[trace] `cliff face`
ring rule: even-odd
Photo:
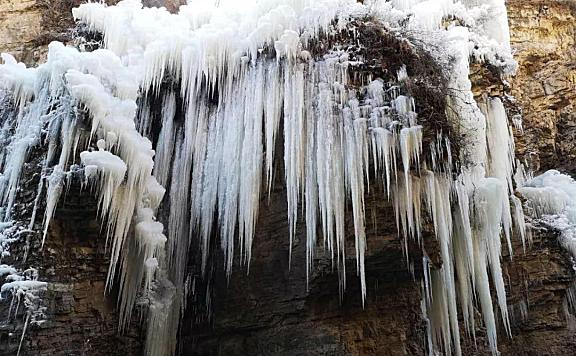
[[[555,167],[572,174],[576,173],[574,162],[576,155],[575,137],[576,133],[574,107],[576,103],[576,4],[572,1],[514,1],[508,1],[510,25],[512,29],[511,38],[515,52],[515,57],[519,64],[519,72],[512,81],[512,94],[519,102],[523,111],[525,134],[516,136],[517,153],[522,159],[526,160],[535,171],[544,171]]]
[[[421,266],[417,261],[411,274],[406,265],[391,206],[369,195],[366,200],[369,254],[366,259],[368,294],[366,308],[362,308],[354,258],[348,262],[347,291],[340,299],[337,273],[333,270],[329,256],[319,254],[307,289],[305,265],[305,231],[298,229],[291,263],[288,267],[288,251],[285,188],[277,184],[271,198],[262,201],[250,274],[240,268],[226,281],[221,255],[213,260],[213,285],[196,284],[196,288],[205,290],[190,300],[181,336],[181,354],[375,354],[386,348],[388,354],[423,354],[425,349],[425,321],[421,316]],[[139,354],[142,336],[136,322],[122,337],[116,334],[117,317],[114,296],[105,297],[104,288],[107,266],[105,239],[100,233],[94,200],[76,184],[71,189],[57,211],[44,247],[40,247],[41,235],[32,234],[14,247],[13,256],[29,255],[28,260],[7,261],[24,266],[34,266],[50,284],[42,298],[46,311],[46,322],[27,331],[23,349],[23,354],[102,355]],[[575,174],[576,124],[573,112],[576,76],[576,6],[570,1],[533,1],[509,0],[508,5],[512,42],[520,70],[510,82],[510,89],[522,110],[524,132],[515,129],[517,154],[536,171],[557,168]],[[512,339],[499,334],[499,347],[504,355],[562,355],[576,353],[576,323],[571,315],[566,315],[564,306],[566,291],[575,281],[569,256],[561,249],[553,232],[534,232],[534,243],[524,253],[519,242],[515,243],[513,260],[503,256],[510,305],[514,322]],[[0,0],[0,51],[14,53],[19,60],[29,63],[41,61],[49,41],[69,39],[70,8],[80,1]],[[13,323],[0,327],[0,352],[9,355],[17,350],[23,326],[22,315],[18,313]],[[23,203],[22,218],[29,219],[26,204],[34,200],[38,177],[31,173],[26,178],[20,198]],[[489,354],[479,330],[478,348],[468,341],[464,354]],[[177,2],[149,1],[150,5],[164,4],[174,9]],[[478,84],[477,92],[501,90]],[[413,259],[419,261],[418,249],[413,249]],[[6,313],[8,301],[3,301],[2,316]],[[212,311],[204,310],[208,300]]]
[[[33,0],[29,1],[11,0],[2,0],[0,3],[0,28],[3,28],[0,32],[0,40],[2,51],[12,53],[23,62],[33,63],[39,59],[41,50],[40,45],[37,41],[42,35],[42,12],[37,1]]]
[[[106,297],[105,284],[109,260],[104,237],[101,233],[100,223],[96,218],[97,205],[89,191],[80,189],[80,179],[75,179],[70,186],[69,196],[59,207],[46,238],[46,243],[42,247],[42,218],[37,218],[33,229],[23,231],[18,241],[10,245],[11,255],[1,261],[22,270],[33,268],[39,271],[40,279],[48,283],[47,289],[40,293],[37,307],[44,309],[38,322],[25,327],[26,313],[23,300],[19,300],[20,307],[14,308],[13,299],[0,300],[0,311],[5,319],[0,327],[0,355],[16,355],[25,328],[27,329],[21,353],[25,355],[84,355],[97,354],[118,355],[137,354],[141,344],[140,329],[135,322],[124,335],[117,334],[118,320],[114,296]],[[41,164],[37,152],[33,152],[32,157],[25,170],[18,198],[19,204],[15,218],[19,222],[29,222],[39,180],[38,168]],[[38,208],[38,216],[42,216],[45,207],[42,203]]]
[[[523,130],[514,129],[517,157],[525,161],[536,173],[551,169],[557,169],[572,175],[576,174],[575,154],[576,117],[574,111],[576,103],[576,4],[572,1],[530,1],[512,0],[507,2],[511,34],[511,41],[519,68],[517,75],[510,80],[510,90],[522,110]],[[509,276],[509,302],[517,314],[521,307],[527,306],[527,316],[518,318],[517,326],[513,329],[514,338],[501,347],[504,354],[547,355],[571,354],[576,352],[576,322],[573,315],[566,314],[563,304],[567,288],[574,283],[574,274],[570,257],[559,245],[553,233],[542,231],[535,233],[534,245],[524,254],[518,245],[513,262],[507,262],[506,270]]]

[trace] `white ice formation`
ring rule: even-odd
[[[560,242],[572,255],[576,260],[576,181],[571,177],[554,170],[549,170],[543,174],[529,180],[517,190],[527,201],[526,205],[531,211],[532,218],[535,219],[534,223],[538,223],[550,228],[559,233]]]
[[[103,35],[103,48],[88,53],[53,42],[45,64],[29,69],[5,53],[0,70],[3,100],[12,110],[3,118],[0,192],[6,221],[10,221],[22,167],[32,147],[45,143],[47,168],[38,192],[46,195],[45,236],[73,163],[83,163],[85,182],[98,196],[99,212],[112,248],[108,285],[120,284],[121,329],[126,326],[139,295],[149,297],[148,326],[149,333],[145,351],[152,356],[174,353],[178,325],[186,296],[187,260],[192,238],[201,241],[203,270],[208,262],[215,236],[224,253],[226,274],[231,275],[235,254],[243,265],[249,266],[261,199],[271,188],[276,164],[284,166],[291,243],[300,218],[306,225],[307,271],[312,271],[315,250],[320,244],[330,252],[345,286],[345,213],[352,211],[355,255],[363,302],[366,296],[364,256],[366,245],[364,197],[372,176],[381,181],[383,198],[392,200],[402,238],[420,241],[424,220],[431,220],[444,264],[434,270],[426,261],[423,309],[430,320],[430,353],[461,354],[458,312],[462,313],[466,332],[475,335],[475,304],[480,306],[490,347],[497,354],[496,325],[491,283],[505,331],[511,333],[500,259],[502,234],[510,251],[513,227],[522,238],[526,237],[522,205],[513,194],[515,183],[514,145],[504,106],[499,98],[486,98],[476,104],[468,77],[470,59],[489,62],[506,74],[513,72],[504,0],[479,1],[427,0],[364,1],[364,5],[352,0],[303,0],[219,1],[191,1],[174,15],[157,8],[143,8],[140,0],[124,0],[114,7],[92,2],[73,9],[74,18]],[[428,147],[423,147],[423,126],[418,122],[417,99],[405,95],[401,84],[409,78],[406,66],[399,68],[395,86],[379,78],[362,78],[362,86],[351,82],[349,73],[363,62],[351,59],[343,48],[325,48],[321,54],[313,43],[329,39],[344,30],[356,33],[351,21],[370,16],[380,22],[392,35],[413,37],[449,72],[446,119],[464,135],[459,157],[452,157],[450,138],[441,135]],[[158,222],[156,214],[163,201],[167,217]],[[282,154],[275,152],[278,142],[283,143]]]
[[[8,310],[7,321],[13,320],[22,308],[23,312],[24,323],[17,354],[20,355],[22,345],[27,329],[31,325],[41,325],[45,320],[45,312],[47,308],[42,304],[41,295],[47,288],[47,283],[38,280],[38,272],[35,268],[30,268],[24,271],[19,271],[13,267],[5,265],[0,265],[0,275],[6,282],[0,287],[0,301],[9,296],[11,297],[10,305]]]

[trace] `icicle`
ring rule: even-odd
[[[492,275],[492,280],[495,286],[497,298],[502,317],[504,327],[508,334],[511,334],[508,314],[508,310],[506,302],[506,296],[500,261],[501,250],[500,235],[503,211],[507,207],[501,202],[504,198],[508,203],[508,198],[505,192],[505,186],[503,182],[497,179],[491,178],[486,178],[479,187],[475,195],[475,199],[476,217],[479,219],[478,224],[480,243],[486,246],[481,248],[486,250],[486,257],[484,258],[489,264]],[[488,329],[489,334],[493,334],[494,342],[491,346],[495,354],[496,350],[496,329],[492,330]],[[489,291],[489,286],[484,287]]]
[[[473,236],[470,221],[470,213],[468,192],[464,184],[460,182],[456,182],[454,188],[457,199],[457,204],[454,213],[454,256],[456,269],[458,273],[458,292],[464,319],[464,323],[467,333],[475,338],[474,303],[475,277],[476,273],[475,269]]]
[[[265,149],[267,186],[269,195],[272,187],[273,173],[274,151],[276,143],[276,140],[281,114],[280,108],[282,107],[281,103],[283,95],[282,90],[283,88],[280,84],[282,81],[280,76],[279,65],[275,64],[269,64],[268,68],[265,93],[266,93],[266,98],[264,107],[265,123]]]
[[[298,203],[303,173],[305,150],[304,119],[303,110],[304,100],[303,83],[304,77],[303,68],[298,66],[292,69],[286,69],[285,73],[284,102],[284,155],[285,175],[287,190],[290,246],[290,261],[291,259],[293,240],[296,230]]]
[[[44,245],[50,222],[54,215],[57,203],[62,193],[64,186],[65,170],[66,170],[70,154],[72,151],[72,145],[76,129],[71,117],[67,115],[61,124],[60,131],[60,136],[63,139],[59,161],[57,165],[53,169],[52,173],[47,179],[48,183],[46,201],[46,209],[44,221],[44,228],[42,245]],[[51,161],[50,152],[47,155],[46,162]],[[41,186],[40,184],[38,195],[41,195]],[[32,226],[34,218],[30,221]],[[52,121],[53,123],[58,121]]]
[[[171,92],[164,97],[162,104],[162,129],[161,129],[156,148],[157,153],[155,158],[154,175],[158,181],[162,186],[167,186],[170,171],[169,169],[172,162],[175,140],[176,131],[174,128],[174,117],[176,113],[176,101],[175,94]]]
[[[442,293],[445,293],[445,299],[447,314],[444,312],[445,316],[449,319],[443,322],[449,325],[444,325],[442,331],[446,338],[452,337],[452,343],[454,347],[454,352],[457,356],[461,354],[460,345],[460,336],[458,323],[457,319],[456,294],[453,260],[451,252],[452,222],[451,218],[449,198],[450,192],[450,184],[448,179],[440,177],[430,177],[429,174],[428,179],[434,181],[427,184],[433,187],[435,196],[431,199],[434,205],[433,210],[433,218],[436,235],[439,240],[440,246],[440,253],[444,262],[441,271],[441,276],[440,281]]]
[[[352,121],[351,113],[348,108],[343,109],[344,131],[345,170],[348,184],[348,189],[351,195],[354,223],[357,270],[360,277],[362,298],[364,304],[366,294],[365,273],[364,258],[366,247],[364,201],[364,179],[361,155],[358,151],[358,143],[355,141],[357,136],[354,131],[354,124]],[[359,144],[362,148],[365,145]]]
[[[179,317],[176,299],[176,289],[165,277],[158,279],[158,284],[152,293],[148,313],[147,331],[145,347],[145,354],[150,355],[173,355],[176,350],[176,340],[177,334],[172,332],[177,329],[177,325],[173,325],[174,322],[178,323]]]
[[[307,126],[306,156],[305,169],[305,195],[306,217],[306,282],[308,287],[314,259],[314,251],[316,247],[317,239],[317,223],[318,215],[319,195],[318,178],[319,170],[318,166],[320,165],[316,160],[315,153],[319,151],[318,145],[314,113],[311,100],[307,100],[305,108],[305,122],[313,124]],[[306,90],[305,97],[312,98],[314,94],[314,87],[308,84],[305,89]]]
[[[526,252],[526,226],[525,219],[522,202],[518,197],[513,195],[509,198],[512,200],[514,207],[514,224],[516,228],[517,233],[520,235],[522,242],[523,247],[523,251]]]
[[[48,178],[48,184],[46,202],[46,212],[44,226],[43,236],[42,241],[43,246],[48,232],[49,224],[54,215],[57,204],[64,187],[63,188],[64,173],[61,168],[57,166],[52,173]]]
[[[513,191],[513,184],[514,147],[513,138],[508,125],[508,121],[504,106],[499,98],[489,98],[485,97],[485,103],[480,107],[486,117],[487,126],[486,128],[488,155],[488,176],[495,177],[501,179],[507,182],[509,191]]]

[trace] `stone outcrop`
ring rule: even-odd
[[[42,51],[39,47],[37,39],[42,36],[42,12],[37,1],[33,0],[26,1],[16,0],[1,0],[0,3],[0,34],[0,47],[3,52],[7,52],[12,54],[20,60],[25,62],[32,63],[38,60],[41,56]]]
[[[511,81],[511,93],[518,101],[521,107],[524,124],[524,135],[516,135],[517,156],[525,161],[536,171],[543,171],[553,168],[563,170],[571,174],[576,174],[576,116],[574,112],[576,101],[576,3],[572,1],[549,1],[540,0],[532,1],[512,0],[507,2],[511,32],[511,40],[519,66],[519,72]]]

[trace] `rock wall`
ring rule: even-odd
[[[524,122],[524,135],[516,135],[517,151],[518,156],[527,161],[535,171],[543,171],[553,168],[558,168],[572,174],[576,174],[576,117],[574,111],[576,103],[576,2],[571,0],[561,1],[539,0],[533,1],[511,0],[507,2],[511,31],[511,40],[519,66],[518,74],[511,81],[511,92],[521,105]]]
[[[32,63],[38,60],[42,51],[39,47],[38,40],[42,35],[43,30],[41,25],[42,19],[42,12],[37,1],[33,0],[26,1],[18,0],[0,0],[0,40],[0,48],[3,52],[7,52],[12,54],[21,61]]]
[[[292,265],[288,265],[288,231],[286,190],[277,183],[270,199],[262,200],[249,274],[236,263],[236,270],[228,282],[225,277],[223,256],[216,256],[212,262],[212,281],[209,295],[211,310],[208,321],[203,307],[206,299],[202,291],[189,300],[189,311],[185,317],[182,341],[182,355],[376,355],[385,351],[387,355],[423,355],[425,351],[426,324],[421,315],[421,287],[419,281],[422,277],[421,250],[416,246],[409,252],[414,261],[414,275],[408,269],[401,242],[398,237],[392,204],[377,197],[383,192],[369,194],[366,201],[368,225],[366,267],[367,301],[363,309],[354,253],[351,216],[347,216],[347,256],[346,291],[340,297],[338,273],[332,265],[329,254],[320,252],[314,259],[314,265],[308,288],[306,284],[306,231],[302,223],[298,227],[292,252]],[[205,317],[198,322],[198,315]]]
[[[367,282],[369,287],[367,305],[362,309],[354,259],[350,259],[347,270],[347,291],[340,298],[337,272],[333,270],[328,256],[320,254],[315,257],[315,269],[306,288],[304,231],[298,230],[291,267],[288,262],[286,207],[284,187],[277,185],[270,200],[263,200],[250,273],[239,267],[228,282],[222,269],[221,255],[213,259],[213,286],[196,283],[197,292],[190,300],[181,336],[181,355],[233,354],[352,354],[423,355],[425,348],[425,324],[420,311],[420,264],[415,262],[412,274],[406,266],[391,206],[372,197],[367,198],[368,233]],[[14,256],[28,255],[28,260],[12,262],[36,266],[50,284],[43,298],[48,322],[28,330],[23,345],[23,355],[135,355],[140,353],[141,336],[139,325],[134,324],[125,335],[117,335],[114,297],[103,296],[107,262],[104,238],[100,235],[94,200],[78,186],[72,188],[58,210],[44,247],[40,248],[40,235],[31,234],[15,247]],[[576,122],[573,115],[576,75],[576,7],[574,1],[536,1],[508,0],[512,42],[520,68],[517,76],[510,80],[510,90],[522,108],[524,131],[515,130],[518,155],[537,171],[556,167],[575,174]],[[505,274],[508,280],[509,302],[514,319],[513,338],[499,334],[499,344],[503,355],[557,355],[576,354],[576,321],[564,312],[566,290],[574,283],[574,273],[568,257],[552,232],[534,232],[534,242],[525,253],[516,238],[513,261],[503,255]],[[44,58],[46,45],[52,40],[67,40],[72,22],[68,12],[79,0],[0,0],[0,51],[14,53],[18,59],[33,64]],[[0,354],[13,355],[17,350],[23,325],[21,311],[13,323],[0,325]],[[477,346],[466,340],[465,355],[488,355],[479,329]],[[39,177],[31,174],[25,180],[29,187],[21,192],[21,201],[30,203]],[[502,93],[503,88],[477,83],[478,95],[483,91]],[[5,300],[0,306],[0,313],[5,316],[7,305]],[[419,260],[418,249],[411,249],[415,261]],[[176,2],[168,2],[167,6],[174,10]],[[211,312],[205,309],[208,300]]]
[[[17,242],[11,244],[11,255],[1,261],[22,270],[35,267],[39,272],[39,280],[48,282],[47,290],[40,294],[40,306],[46,309],[39,323],[30,325],[25,329],[26,310],[23,305],[15,308],[12,299],[0,300],[0,313],[3,317],[0,326],[0,355],[16,355],[23,333],[21,355],[136,355],[140,349],[142,337],[138,323],[133,323],[122,336],[117,333],[118,321],[114,295],[106,297],[105,286],[109,260],[105,242],[97,217],[97,205],[89,191],[81,190],[80,179],[73,179],[67,196],[59,206],[46,238],[46,243],[42,247],[42,219],[45,206],[40,203],[34,229],[23,232]],[[37,169],[41,164],[39,155],[33,153],[33,157],[26,167],[17,199],[19,201],[15,219],[22,222],[29,222],[40,176]]]

